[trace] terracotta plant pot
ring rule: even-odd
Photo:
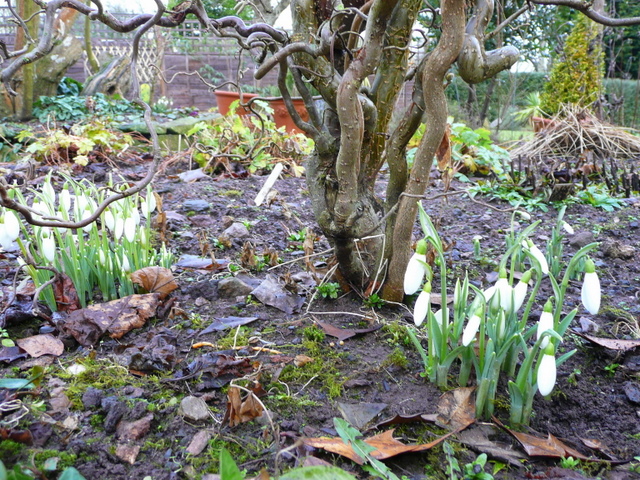
[[[274,121],[277,127],[281,127],[284,126],[289,133],[305,133],[297,128],[286,107],[283,99],[281,97],[268,100],[270,106],[273,110]],[[309,121],[309,115],[304,105],[304,102],[302,98],[293,98],[292,100],[295,108],[301,118],[305,121]]]
[[[216,99],[219,112],[224,115],[229,114],[230,106],[235,100],[240,100],[240,103],[247,103],[250,99],[258,96],[257,94],[243,93],[242,99],[240,99],[240,92],[224,91],[218,90],[214,92]],[[251,113],[250,109],[246,108],[241,105],[236,109],[236,114],[243,116]]]
[[[552,119],[545,118],[533,116],[531,118],[531,122],[533,129],[535,133],[540,132],[547,129],[551,129],[556,126],[556,122]]]

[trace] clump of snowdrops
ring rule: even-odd
[[[120,298],[134,293],[134,286],[129,276],[130,272],[149,266],[170,267],[172,259],[164,244],[157,250],[152,243],[151,214],[156,208],[156,198],[149,185],[144,197],[138,194],[124,198],[111,204],[102,214],[99,222],[93,222],[81,229],[53,228],[25,225],[12,210],[5,210],[0,219],[0,244],[7,248],[14,241],[18,243],[23,256],[19,260],[38,288],[53,277],[54,271],[65,274],[70,278],[76,290],[82,307],[92,299],[97,289],[104,301]],[[92,215],[107,194],[106,189],[100,189],[86,179],[78,182],[66,177],[60,193],[56,194],[49,174],[40,189],[28,189],[29,201],[19,189],[11,189],[9,194],[17,202],[30,208],[44,220],[80,221]],[[56,301],[52,287],[42,289],[41,298],[51,310],[56,310]],[[107,189],[112,191],[119,188],[110,180]]]
[[[579,271],[585,271],[581,296],[585,308],[592,314],[597,314],[600,302],[600,287],[594,264],[588,257],[588,253],[598,246],[595,242],[578,250],[567,263],[563,262],[559,245],[563,237],[561,230],[567,228],[563,220],[564,208],[560,213],[547,249],[549,259],[529,238],[541,223],[536,222],[516,233],[513,217],[511,231],[507,237],[507,249],[499,264],[499,277],[494,285],[483,291],[470,284],[467,278],[455,282],[452,309],[447,308],[447,267],[442,243],[430,218],[420,204],[419,215],[425,238],[419,241],[405,273],[405,294],[412,295],[422,288],[414,306],[414,322],[419,327],[425,322],[429,344],[426,353],[414,333],[410,330],[415,345],[422,354],[428,379],[443,388],[448,387],[450,368],[455,362],[459,363],[458,385],[465,386],[475,377],[476,389],[476,416],[488,419],[493,414],[499,378],[506,375],[510,402],[510,420],[512,424],[529,424],[536,389],[543,396],[549,396],[556,383],[556,368],[574,354],[575,350],[560,355],[559,349],[567,328],[578,312],[577,308],[564,313],[564,299],[569,282]],[[435,268],[439,268],[440,291],[442,308],[435,313],[431,307],[432,283],[435,276],[425,259],[429,246],[435,254]],[[542,281],[549,282],[553,292],[552,298],[537,299]],[[535,301],[545,306],[539,318],[529,318]]]

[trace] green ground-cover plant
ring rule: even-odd
[[[55,128],[50,130],[38,131],[30,129],[21,131],[16,138],[20,143],[28,145],[24,149],[27,154],[22,161],[27,161],[32,158],[37,161],[48,163],[63,163],[74,162],[79,165],[85,166],[89,161],[90,154],[102,159],[117,152],[124,151],[134,143],[131,136],[115,130],[101,120],[95,120],[88,123],[74,125],[69,129]]]
[[[199,165],[206,169],[212,169],[220,164],[227,165],[230,160],[238,162],[246,166],[251,173],[261,170],[271,170],[274,164],[280,161],[291,164],[294,169],[301,164],[305,156],[309,154],[313,148],[313,141],[302,134],[295,134],[287,133],[283,128],[277,129],[273,121],[253,115],[243,116],[234,114],[240,102],[236,101],[231,106],[230,113],[212,125],[204,122],[197,123],[187,134],[195,143],[196,149],[193,157]],[[261,102],[254,102],[252,107],[268,113],[271,109]]]
[[[505,374],[509,379],[510,419],[513,424],[527,424],[531,416],[533,399],[536,389],[545,397],[550,394],[555,384],[557,366],[567,360],[575,350],[556,357],[565,332],[578,310],[563,314],[564,296],[570,280],[582,264],[584,269],[583,304],[593,314],[599,310],[600,288],[593,264],[586,255],[598,245],[594,243],[581,248],[565,265],[557,255],[559,248],[553,243],[562,241],[561,234],[552,235],[546,253],[556,265],[551,272],[547,258],[530,238],[541,222],[536,222],[517,233],[513,227],[507,236],[507,249],[499,264],[499,278],[495,285],[483,291],[471,285],[467,278],[455,282],[453,307],[433,313],[430,308],[431,282],[436,277],[426,263],[427,245],[435,251],[435,267],[439,272],[441,304],[447,306],[447,266],[442,243],[431,220],[420,205],[419,213],[425,239],[420,241],[405,273],[405,294],[412,294],[421,289],[414,308],[414,321],[419,328],[425,320],[428,333],[428,346],[425,353],[413,332],[409,331],[425,363],[425,375],[443,389],[448,385],[450,368],[455,361],[459,363],[458,385],[466,386],[474,371],[477,386],[476,395],[476,413],[479,417],[490,418],[494,411],[499,378]],[[528,320],[535,301],[545,301],[543,312],[535,326],[528,326]],[[553,296],[547,299],[537,299],[542,280],[550,282]],[[561,223],[565,211],[561,211],[555,228]]]
[[[77,122],[98,115],[111,118],[115,120],[123,120],[128,117],[142,117],[142,109],[134,103],[122,98],[111,98],[103,94],[99,93],[90,97],[86,96],[72,95],[42,96],[36,101],[33,111],[34,116],[41,122],[55,121],[60,122]]]
[[[135,195],[113,203],[102,215],[100,224],[92,223],[80,230],[29,226],[18,222],[19,230],[11,235],[11,241],[17,241],[23,256],[20,260],[37,287],[52,279],[52,270],[40,268],[49,265],[55,271],[66,274],[72,280],[82,306],[92,299],[97,287],[103,300],[107,301],[134,293],[134,287],[128,273],[147,266],[158,265],[169,268],[172,257],[163,244],[158,250],[153,244],[153,233],[151,227],[151,214],[155,208],[156,201],[153,191],[148,186],[145,197]],[[10,190],[10,194],[20,204],[26,206],[43,218],[56,218],[63,221],[80,220],[92,214],[105,197],[105,191],[86,180],[77,182],[66,176],[60,192],[56,194],[50,174],[43,183],[41,189],[30,189],[24,192],[17,188]],[[52,310],[56,310],[56,301],[52,288],[47,286],[42,292],[42,297]],[[17,219],[11,211],[4,212],[4,223],[9,219],[13,227]],[[111,180],[107,183],[110,189],[121,188]]]

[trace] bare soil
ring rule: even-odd
[[[253,200],[266,177],[231,178],[223,176],[185,183],[177,177],[178,167],[155,179],[155,190],[161,195],[168,215],[167,243],[177,257],[186,254],[218,259],[221,269],[173,268],[180,288],[172,294],[172,311],[115,341],[107,337],[89,350],[68,339],[63,356],[0,362],[0,377],[24,377],[35,363],[47,366],[44,383],[30,394],[18,395],[31,408],[18,422],[8,423],[14,413],[0,413],[0,456],[7,466],[19,461],[28,464],[37,452],[35,465],[42,473],[42,458],[56,455],[73,465],[88,479],[152,479],[207,478],[218,469],[218,450],[224,445],[251,475],[264,468],[272,474],[303,464],[308,455],[336,464],[360,478],[368,478],[362,467],[342,457],[302,446],[302,437],[336,436],[333,419],[342,416],[339,404],[385,404],[380,414],[362,428],[368,436],[394,427],[371,428],[387,417],[436,414],[442,392],[420,375],[424,370],[420,357],[400,327],[412,324],[410,310],[398,306],[368,307],[356,292],[341,293],[337,299],[323,298],[293,279],[305,280],[302,241],[288,238],[304,228],[316,229],[304,180],[287,176],[276,183],[277,194],[269,205],[254,206]],[[529,456],[513,437],[491,424],[479,423],[467,430],[483,434],[449,437],[461,466],[473,461],[480,452],[490,454],[486,471],[507,462],[506,450],[518,458],[493,476],[514,479],[590,478],[625,479],[640,478],[627,462],[640,455],[640,350],[617,351],[597,346],[569,333],[561,351],[577,348],[577,353],[559,369],[558,384],[550,400],[536,397],[529,433],[544,438],[551,434],[589,458],[612,461],[583,461],[574,469],[560,468],[558,459]],[[640,199],[627,199],[625,208],[610,213],[582,205],[569,205],[566,218],[577,234],[565,237],[565,256],[578,250],[571,239],[590,231],[601,245],[595,256],[603,290],[603,305],[599,314],[591,317],[582,307],[572,327],[597,336],[624,339],[638,338],[640,313]],[[467,272],[474,285],[486,288],[504,247],[504,235],[511,225],[511,212],[499,211],[460,195],[425,202],[426,211],[437,221],[444,241],[452,246],[446,255],[459,276]],[[225,419],[228,388],[206,369],[190,376],[189,364],[219,350],[235,360],[247,359],[248,369],[231,369],[225,380],[246,375],[260,384],[260,398],[270,414],[233,427]],[[254,288],[270,275],[292,288],[303,301],[293,314],[265,305],[248,295],[229,296],[219,289],[220,282],[233,274]],[[412,479],[447,478],[445,455],[440,444],[427,452],[402,454],[385,462],[398,475]],[[397,425],[394,435],[405,443],[427,443],[447,432],[434,424],[416,421]],[[226,261],[238,266],[245,243],[249,241],[257,255],[274,251],[283,264],[230,272]],[[126,348],[153,349],[161,342],[172,346],[172,358],[164,357],[152,368],[132,364]],[[189,394],[204,399],[211,412],[207,420],[197,421],[184,417],[180,401]],[[35,317],[6,325],[14,340],[36,333],[49,324]],[[558,212],[551,206],[548,212],[532,212],[533,220],[543,220],[534,240],[544,245]],[[319,334],[318,321],[342,329],[378,329],[343,340]],[[248,238],[232,238],[224,249],[216,240],[234,220],[249,226]],[[258,317],[242,328],[203,332],[217,319]],[[16,258],[7,254],[0,258],[3,292],[10,290]],[[580,282],[571,282],[565,311],[580,305]],[[508,420],[506,381],[495,414],[505,424]],[[66,369],[77,363],[87,365],[92,373],[79,382]],[[330,264],[330,253],[312,258],[320,279]],[[34,443],[30,446],[10,442],[11,435],[29,429]],[[133,178],[145,170],[146,164],[122,166],[122,173]],[[200,433],[208,444],[201,453],[190,453],[195,436]],[[482,259],[474,259],[472,238],[481,234]],[[95,165],[83,174],[101,181],[104,170]],[[329,249],[327,241],[319,233],[314,246],[315,253]],[[314,361],[295,367],[293,359],[304,354]],[[192,199],[206,202],[201,211],[193,208]],[[490,206],[507,211],[508,205],[490,201]],[[621,257],[618,246],[635,248]],[[532,318],[537,318],[542,306],[537,304]],[[215,345],[192,348],[201,341]],[[54,471],[39,478],[57,478]],[[39,409],[32,406],[38,399],[43,401]],[[229,349],[235,339],[240,349]]]

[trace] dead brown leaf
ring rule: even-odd
[[[580,333],[572,329],[572,333],[573,333],[588,341],[604,348],[616,351],[625,352],[640,347],[640,340],[615,339],[613,338],[603,338]]]
[[[444,393],[440,398],[437,409],[438,413],[436,420],[436,424],[451,431],[465,427],[475,422],[475,401],[473,397],[474,387],[461,387]]]
[[[174,290],[178,288],[178,286],[170,269],[157,266],[149,266],[136,271],[131,274],[131,280],[139,285],[145,290],[150,293],[158,293],[162,300]]]
[[[59,311],[66,312],[70,312],[81,308],[81,304],[74,285],[70,277],[63,273],[56,274],[56,276],[52,286],[58,312]]]
[[[312,362],[314,362],[314,359],[305,355],[299,354],[301,355],[297,355],[294,359],[294,364],[296,367],[300,367]]]
[[[240,258],[240,262],[241,266],[245,269],[251,270],[256,268],[257,264],[257,258],[254,246],[251,242],[245,242],[243,245]]]
[[[307,228],[305,238],[303,243],[304,259],[306,270],[314,274],[316,273],[316,269],[311,260],[311,257],[314,253],[314,247],[316,238],[315,234],[311,228]]]
[[[326,334],[337,338],[342,341],[360,334],[370,333],[379,329],[383,325],[377,325],[373,327],[365,329],[342,329],[329,324],[318,321],[316,321],[316,324],[321,327]]]
[[[445,132],[438,148],[436,154],[438,165],[438,169],[442,171],[451,166],[451,143],[450,139],[451,131],[450,126],[448,123]]]
[[[241,391],[238,387],[231,386],[228,391],[227,410],[225,414],[225,420],[228,420],[230,428],[240,424],[254,419],[262,415],[264,410],[261,403],[257,399],[257,398],[252,392],[248,393],[244,400],[241,398]]]
[[[496,424],[515,438],[522,446],[527,454],[533,457],[538,456],[560,458],[564,458],[570,456],[575,459],[588,460],[595,460],[595,459],[587,457],[576,450],[568,446],[549,433],[547,438],[543,438],[509,429],[494,417],[493,419]]]
[[[64,331],[71,335],[83,346],[92,346],[107,332],[112,338],[120,338],[132,329],[142,327],[148,318],[155,316],[159,301],[159,294],[151,293],[140,295],[133,295],[102,304],[92,305],[80,310],[71,312],[62,327]]]
[[[412,452],[421,452],[432,448],[450,436],[462,430],[459,430],[451,432],[428,443],[422,444],[406,445],[393,437],[393,429],[363,440],[368,444],[376,449],[370,455],[379,460],[387,459],[402,454]],[[364,460],[354,452],[352,448],[344,443],[341,438],[320,437],[316,438],[307,438],[303,439],[303,443],[308,446],[325,450],[345,457],[361,465],[364,463]]]
[[[49,355],[60,356],[64,351],[64,345],[62,341],[55,337],[49,334],[41,334],[16,340],[16,344],[25,351],[32,357],[39,357],[43,355]]]

